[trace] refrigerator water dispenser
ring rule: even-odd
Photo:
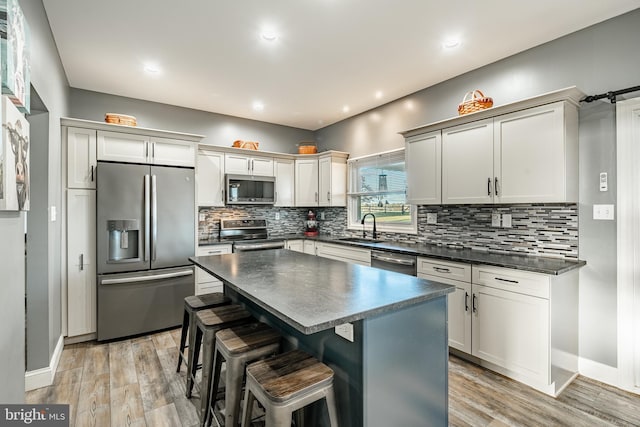
[[[127,262],[136,262],[140,260],[139,247],[138,241],[139,237],[139,224],[138,220],[107,220],[107,228],[109,235],[109,254],[108,263]]]

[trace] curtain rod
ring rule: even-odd
[[[619,95],[625,94],[631,92],[640,91],[640,86],[635,86],[630,88],[614,91],[610,91],[606,93],[597,95],[593,95],[587,96],[580,101],[583,102],[592,102],[604,98],[608,98],[611,103],[616,103],[617,99],[615,98]]]

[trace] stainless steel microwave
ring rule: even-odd
[[[230,205],[237,204],[274,204],[275,200],[275,177],[269,176],[257,176],[247,175],[227,174],[225,179],[226,183],[226,204]]]

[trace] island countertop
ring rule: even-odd
[[[227,286],[281,320],[304,334],[312,334],[344,323],[356,321],[394,311],[445,295],[455,290],[452,286],[407,275],[286,250],[266,250],[231,254],[193,257],[189,258],[194,264],[221,280]]]

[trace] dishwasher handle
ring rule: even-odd
[[[385,262],[393,264],[397,264],[401,265],[412,266],[416,264],[416,261],[415,257],[401,257],[393,256],[378,252],[371,252],[371,259]]]

